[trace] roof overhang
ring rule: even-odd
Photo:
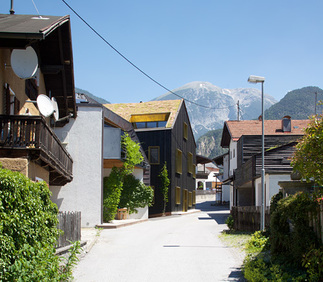
[[[24,49],[29,46],[33,47],[38,55],[39,65],[44,77],[45,86],[48,93],[46,94],[56,98],[59,107],[60,117],[66,117],[72,114],[76,118],[76,107],[73,62],[72,46],[70,22],[70,16],[65,16],[61,17],[57,16],[10,15],[0,14],[0,48],[20,49]],[[36,97],[29,97],[33,99]]]

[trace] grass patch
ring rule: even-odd
[[[247,242],[251,239],[252,233],[238,231],[230,230],[224,230],[219,236],[219,237],[224,244],[228,246],[237,248],[242,251],[245,251]]]

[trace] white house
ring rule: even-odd
[[[131,137],[137,141],[136,137],[131,124],[92,99],[82,94],[77,94],[77,99],[78,119],[73,119],[65,126],[61,128],[56,128],[55,132],[73,157],[73,181],[63,186],[51,186],[52,196],[52,201],[58,205],[60,211],[81,211],[82,227],[92,227],[103,223],[103,178],[109,175],[113,166],[121,166],[123,162],[121,152],[121,136],[123,131],[128,132]],[[137,167],[134,172],[136,178],[142,180],[144,175],[144,167]],[[138,218],[148,218],[148,208],[140,210],[138,214],[132,215]]]

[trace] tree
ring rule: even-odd
[[[161,180],[161,189],[163,197],[164,205],[163,209],[163,213],[165,216],[167,201],[168,203],[168,192],[170,181],[168,177],[167,165],[166,162],[165,162],[159,176]]]
[[[137,213],[136,208],[143,208],[150,205],[153,199],[153,190],[150,186],[146,186],[143,182],[135,178],[132,174],[124,176],[124,180],[119,205],[121,207],[127,208],[130,213]]]
[[[126,153],[125,161],[123,167],[119,168],[113,167],[110,176],[104,178],[103,205],[103,216],[105,223],[113,220],[117,212],[121,197],[124,183],[124,180],[126,176],[131,174],[134,170],[134,167],[139,164],[143,161],[143,157],[140,151],[140,144],[132,140],[130,136],[126,132],[122,137],[122,146]]]
[[[323,186],[323,114],[312,117],[310,122],[308,126],[305,130],[303,138],[300,141],[296,146],[296,151],[293,157],[292,163],[294,170],[299,172],[302,178],[309,182],[309,181],[314,180],[319,186]]]

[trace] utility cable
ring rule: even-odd
[[[160,83],[145,72],[132,62],[124,55],[119,51],[111,44],[98,32],[81,16],[64,0],[61,1],[86,25],[100,38],[111,48],[119,55],[131,65],[149,79],[159,86],[165,90],[178,97],[183,99],[187,102],[197,105],[197,106],[209,109],[227,109],[233,107],[234,107],[234,105],[226,107],[219,108],[206,106],[207,105],[202,105],[188,99],[187,99],[172,91]]]

